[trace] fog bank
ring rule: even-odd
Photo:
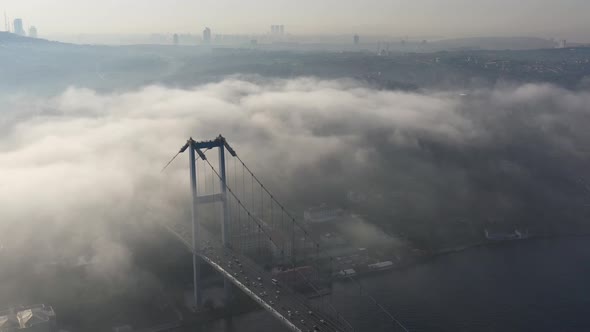
[[[268,186],[295,211],[324,202],[364,213],[369,220],[393,232],[400,232],[427,244],[439,238],[456,237],[457,222],[469,222],[473,228],[494,220],[546,230],[562,226],[583,228],[588,194],[581,183],[588,175],[588,147],[590,140],[590,93],[572,92],[548,85],[505,86],[466,94],[433,91],[418,93],[374,90],[355,81],[329,81],[310,78],[250,82],[236,77],[186,90],[151,85],[132,92],[107,94],[73,87],[54,97],[21,96],[5,102],[0,129],[0,239],[6,246],[42,249],[47,255],[65,255],[86,250],[108,267],[110,257],[122,264],[128,259],[123,247],[104,245],[117,239],[118,229],[112,225],[147,222],[159,218],[184,218],[183,198],[189,194],[186,155],[177,160],[163,175],[159,171],[190,135],[196,139],[210,139],[221,133]]]

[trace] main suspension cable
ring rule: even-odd
[[[261,223],[256,220],[256,219],[248,209],[242,204],[241,200],[239,200],[233,191],[228,185],[227,187],[227,183],[223,183],[226,187],[228,192],[236,199],[238,203],[247,213],[257,225],[264,235],[268,237],[268,238],[276,248],[280,248],[277,244],[262,226]],[[222,179],[220,175],[217,171],[209,161],[208,159],[203,160],[207,163],[213,172],[220,180]]]

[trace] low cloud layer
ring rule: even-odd
[[[588,144],[590,140],[590,93],[572,92],[546,85],[505,86],[466,95],[432,92],[412,93],[374,90],[354,81],[325,81],[308,78],[254,82],[234,78],[185,90],[154,86],[121,94],[104,94],[74,87],[51,99],[25,95],[5,102],[0,129],[0,239],[6,246],[17,247],[34,238],[34,246],[48,252],[90,250],[97,261],[109,267],[109,255],[124,264],[128,257],[122,248],[103,245],[117,236],[113,224],[140,223],[154,217],[181,218],[188,192],[186,155],[181,157],[162,175],[159,170],[188,138],[209,139],[222,133],[254,171],[294,210],[324,202],[356,210],[392,232],[401,232],[417,238],[447,236],[448,224],[466,221],[476,228],[493,219],[533,228],[539,222],[539,231],[556,228],[562,224],[581,228],[588,196],[583,184],[588,174]]]

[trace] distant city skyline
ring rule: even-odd
[[[45,35],[186,33],[200,34],[206,26],[217,33],[234,34],[258,34],[269,33],[269,27],[277,22],[287,27],[290,34],[306,35],[315,34],[385,35],[418,37],[435,35],[448,38],[472,36],[533,36],[564,39],[575,41],[590,41],[590,21],[586,18],[590,10],[590,2],[585,0],[518,0],[413,0],[382,0],[348,1],[324,0],[320,2],[309,0],[292,1],[280,0],[260,0],[247,2],[236,0],[208,0],[196,2],[187,0],[155,1],[133,0],[118,1],[112,0],[99,1],[95,0],[0,0],[0,10],[7,12],[9,19],[23,18],[25,29],[32,25],[42,28]]]

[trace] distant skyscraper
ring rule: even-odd
[[[279,28],[279,34],[284,35],[284,25],[280,25],[278,26]]]
[[[23,23],[22,19],[18,18],[16,19],[15,19],[13,24],[14,26],[14,33],[18,35],[24,36],[26,35],[25,31],[23,27]]]
[[[179,38],[178,34],[174,34],[173,37],[173,43],[174,45],[178,45],[179,43]]]
[[[211,29],[208,27],[207,26],[203,32],[203,42],[206,44],[210,44],[211,40]]]
[[[353,41],[355,45],[358,45],[360,41],[360,38],[358,34],[355,34],[353,38]]]
[[[563,39],[562,41],[561,39],[560,46],[562,48],[567,48],[567,40]]]
[[[31,26],[29,29],[29,37],[33,38],[37,38],[38,36],[38,32],[36,27],[35,26]]]

